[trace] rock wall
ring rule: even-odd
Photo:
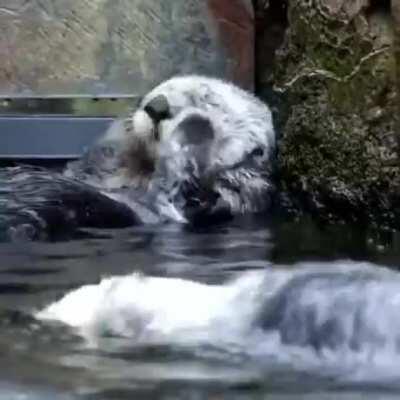
[[[285,3],[287,20],[281,20],[281,38],[276,43],[273,60],[258,60],[260,92],[266,97],[273,92],[279,108],[280,122],[279,170],[286,206],[295,211],[307,211],[329,220],[357,221],[391,227],[400,227],[400,171],[398,157],[398,142],[396,134],[396,117],[399,110],[396,98],[396,69],[393,24],[389,0],[271,0],[257,5],[259,16],[262,9],[264,21],[269,18],[276,21],[273,13],[279,15],[279,4]],[[258,44],[258,52],[271,46],[266,36]]]
[[[142,95],[157,83],[177,73],[199,73],[232,79],[242,86],[249,88],[253,87],[254,63],[254,27],[251,0],[82,0],[0,0],[0,96],[93,95]]]

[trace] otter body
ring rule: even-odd
[[[100,140],[77,161],[69,164],[62,174],[35,168],[21,167],[4,169],[0,174],[0,205],[0,225],[9,227],[8,233],[28,232],[31,238],[42,237],[38,232],[45,231],[51,236],[54,231],[73,230],[82,226],[116,227],[173,220],[181,222],[223,220],[236,214],[265,211],[268,207],[273,189],[271,175],[275,145],[275,137],[270,112],[267,106],[250,94],[228,83],[216,79],[196,76],[175,77],[161,84],[145,96],[137,109],[126,118],[116,121]]]
[[[264,211],[269,207],[273,186],[271,179],[275,149],[275,132],[273,128],[271,113],[267,106],[251,94],[229,83],[216,79],[198,76],[184,76],[171,79],[159,85],[144,97],[136,111],[124,122],[122,131],[120,124],[113,127],[105,138],[121,141],[121,136],[126,142],[125,148],[129,153],[136,149],[136,157],[124,156],[126,160],[134,161],[134,165],[127,163],[126,170],[136,178],[145,176],[150,169],[152,176],[159,175],[168,176],[170,186],[179,187],[193,181],[207,193],[213,192],[226,206],[233,215],[243,213]]]
[[[124,227],[140,223],[140,218],[131,208],[124,204],[113,200],[89,185],[72,179],[66,178],[61,174],[41,168],[22,166],[21,167],[5,168],[0,170],[0,239],[44,239],[68,237],[79,227],[113,228]]]

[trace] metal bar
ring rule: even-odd
[[[15,159],[28,160],[41,159],[45,160],[68,159],[74,159],[79,157],[87,147],[91,145],[100,135],[106,131],[113,119],[111,118],[86,118],[38,116],[36,117],[0,117],[0,159],[15,160]]]
[[[124,114],[138,105],[141,97],[135,96],[121,96],[111,97],[107,96],[89,97],[90,96],[60,97],[55,96],[47,97],[0,97],[0,115],[14,116],[25,115],[60,115],[83,116],[91,117],[98,116],[116,116]]]

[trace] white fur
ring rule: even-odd
[[[183,167],[191,151],[174,143],[174,135],[186,118],[196,115],[208,120],[212,128],[214,139],[208,150],[205,173],[215,176],[214,190],[218,191],[229,204],[234,213],[255,212],[263,210],[269,206],[269,195],[273,187],[266,177],[270,169],[275,147],[275,136],[271,113],[268,106],[249,93],[229,83],[218,79],[192,75],[176,77],[162,83],[145,96],[136,112],[137,115],[142,115],[147,104],[160,95],[165,96],[169,105],[171,118],[160,122],[158,129],[160,141],[155,144],[153,127],[149,124],[144,130],[141,118],[133,116],[133,131],[138,132],[142,138],[145,133],[149,144],[153,145],[154,154],[157,159],[164,158],[164,162],[178,179],[184,179]],[[261,148],[263,155],[259,157],[252,157],[252,151]],[[251,166],[239,167],[246,162],[251,158]],[[170,152],[170,160],[166,159]]]
[[[267,106],[251,94],[227,82],[217,79],[193,75],[173,78],[162,83],[145,96],[140,105],[140,110],[153,99],[160,95],[165,95],[168,101],[173,119],[189,107],[193,107],[210,114],[211,119],[218,125],[216,132],[221,136],[232,136],[246,137],[260,144],[271,148],[275,146],[275,135],[272,123],[271,112]],[[162,140],[167,140],[171,131],[166,125],[161,125],[160,130]]]
[[[118,121],[112,126],[106,135],[107,139],[123,140],[123,137],[146,141],[149,146],[155,146],[155,157],[158,157],[161,143],[155,144],[154,132],[156,128],[148,114],[144,111],[144,107],[156,97],[162,95],[167,98],[172,116],[171,118],[160,122],[158,129],[161,137],[161,142],[168,142],[178,125],[188,116],[196,113],[211,121],[216,138],[216,145],[213,152],[213,162],[217,165],[222,167],[226,165],[235,164],[243,158],[243,154],[247,154],[257,146],[262,148],[269,154],[275,149],[275,133],[273,127],[271,113],[266,105],[251,94],[229,83],[218,79],[193,75],[176,77],[162,83],[147,94],[142,101],[139,107],[132,116],[125,120],[125,127],[130,124],[132,132],[127,132],[122,122]]]
[[[169,189],[186,180],[188,160],[201,161],[202,165],[191,163],[197,168],[195,172],[197,178],[211,176],[214,183],[212,189],[220,194],[230,205],[234,213],[261,211],[268,206],[268,196],[272,187],[268,179],[275,146],[275,133],[273,127],[271,113],[268,106],[249,93],[229,83],[218,79],[193,75],[176,77],[161,83],[145,96],[136,111],[127,118],[115,122],[103,138],[103,142],[112,141],[116,150],[116,158],[122,160],[115,171],[104,177],[101,173],[100,186],[113,189],[124,186],[147,186],[154,175],[152,170],[141,170],[140,164],[130,163],[129,160],[141,160],[143,156],[153,160],[156,171],[162,170],[163,182]],[[161,95],[165,97],[169,105],[170,117],[161,121],[157,127],[145,109],[151,101]],[[196,116],[207,122],[199,127],[195,133],[212,139],[198,145],[180,140],[185,136],[185,121]],[[160,213],[171,215],[171,205],[164,201]],[[252,157],[256,148],[261,155]]]
[[[146,112],[140,109],[133,114],[132,119],[132,125],[134,129],[134,134],[140,138],[147,139],[152,137],[155,129],[154,123]]]

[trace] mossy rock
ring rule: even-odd
[[[287,194],[293,209],[311,212],[320,217],[330,220],[359,221],[391,227],[400,228],[400,175],[395,128],[395,118],[398,108],[396,97],[396,69],[393,47],[393,33],[390,10],[370,5],[367,0],[358,2],[359,9],[349,7],[349,3],[338,0],[291,0],[288,7],[289,25],[283,45],[276,53],[274,77],[275,90],[283,95],[290,109],[283,125],[279,148],[279,168],[283,192]]]

